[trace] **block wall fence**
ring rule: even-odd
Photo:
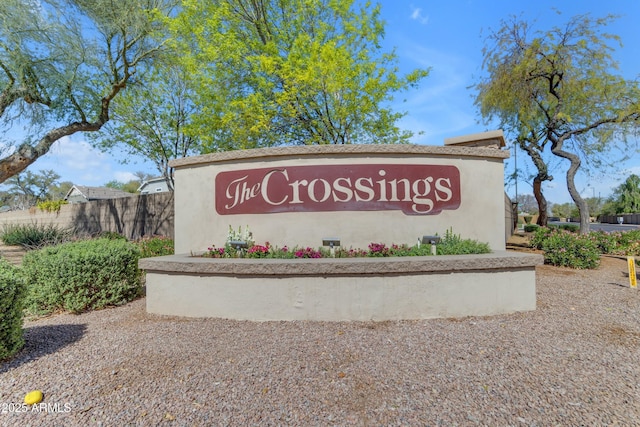
[[[174,197],[172,192],[146,195],[133,195],[129,197],[63,205],[58,213],[52,213],[44,212],[36,208],[22,211],[12,211],[0,213],[0,227],[9,224],[51,224],[56,226],[72,228],[79,234],[95,235],[101,232],[117,232],[132,240],[143,236],[158,235],[174,238]]]

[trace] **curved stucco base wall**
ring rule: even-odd
[[[325,238],[338,238],[344,248],[366,248],[371,242],[415,245],[421,236],[438,234],[442,236],[449,230],[464,237],[488,243],[493,250],[505,250],[504,177],[503,161],[509,154],[505,151],[488,148],[401,145],[355,145],[302,146],[233,151],[175,160],[171,164],[175,169],[175,253],[186,253],[203,251],[213,245],[220,247],[226,243],[229,226],[235,228],[249,226],[257,243],[269,242],[278,246],[298,246],[318,248]],[[268,168],[283,170],[298,167],[330,167],[347,169],[363,165],[381,166],[379,168],[408,166],[453,167],[459,169],[460,187],[460,206],[454,209],[446,209],[435,215],[409,215],[399,210],[372,210],[307,211],[264,213],[219,214],[220,206],[216,204],[216,183],[224,174]]]
[[[183,255],[143,259],[139,267],[146,270],[147,309],[149,313],[190,317],[210,317],[257,321],[282,320],[353,321],[415,319],[492,315],[531,310],[536,308],[535,267],[543,262],[541,256],[502,252],[483,255],[392,258],[297,260],[233,260],[200,258]]]

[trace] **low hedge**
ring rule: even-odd
[[[135,244],[119,239],[102,239],[71,242],[34,251],[27,253],[23,260],[22,269],[27,285],[27,292],[25,304],[27,311],[32,314],[44,314],[60,310],[65,310],[75,313],[112,306],[121,305],[134,299],[141,294],[140,272],[136,266],[141,253]]]
[[[6,359],[10,357],[20,350],[24,344],[22,325],[23,323],[23,309],[25,294],[25,287],[23,278],[19,275],[19,269],[9,264],[7,261],[0,259],[0,360]]]
[[[593,269],[599,267],[601,251],[597,240],[594,236],[577,234],[564,229],[540,227],[534,233],[530,241],[530,245],[535,248],[540,249],[544,252],[544,259],[546,264],[581,269]]]

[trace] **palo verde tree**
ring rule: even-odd
[[[1,139],[3,157],[0,161],[0,183],[18,173],[47,153],[53,143],[63,137],[77,133],[98,131],[109,119],[112,100],[133,80],[138,70],[159,53],[163,42],[154,37],[161,24],[155,17],[171,10],[173,0],[3,0],[0,4],[0,118],[5,134],[20,134],[20,140]],[[14,130],[23,127],[28,130],[25,135]]]
[[[416,70],[403,77],[397,75],[395,53],[382,53],[379,43],[384,31],[383,22],[379,19],[380,8],[352,0],[185,0],[182,12],[171,22],[179,48],[182,52],[181,62],[191,76],[199,108],[193,119],[193,131],[202,136],[205,150],[211,151],[272,146],[282,144],[314,144],[385,143],[406,142],[411,134],[398,128],[396,122],[404,115],[385,107],[395,93],[412,87],[428,74],[426,70]]]
[[[538,206],[539,215],[536,223],[541,226],[546,226],[548,222],[548,203],[543,193],[542,188],[543,182],[553,180],[553,176],[549,174],[549,167],[548,163],[543,156],[546,140],[541,140],[534,130],[527,128],[524,132],[518,135],[515,140],[516,144],[524,151],[525,151],[532,161],[537,171],[533,176],[533,196]]]
[[[170,189],[174,189],[172,168],[169,167],[169,160],[202,153],[202,147],[197,136],[189,134],[186,131],[196,110],[192,95],[186,83],[187,77],[183,69],[163,62],[161,65],[150,69],[141,83],[132,86],[114,101],[112,111],[112,119],[104,128],[105,132],[96,135],[99,147],[107,151],[117,145],[123,148],[128,154],[141,156],[152,161],[155,165],[160,175],[164,177]],[[126,163],[126,158],[122,161]]]
[[[640,116],[640,89],[636,81],[629,81],[614,73],[618,64],[612,57],[613,43],[619,42],[618,37],[605,33],[604,28],[615,18],[592,19],[588,14],[571,18],[565,26],[530,35],[530,24],[514,19],[503,23],[499,30],[491,34],[484,52],[484,68],[488,74],[476,86],[478,93],[476,102],[483,117],[488,120],[499,119],[505,130],[519,141],[526,141],[534,149],[526,152],[541,156],[547,146],[554,155],[567,160],[569,164],[566,176],[567,188],[580,213],[580,232],[589,232],[589,210],[586,202],[580,195],[575,184],[575,177],[581,165],[598,168],[606,165],[608,149],[612,143],[626,143]],[[550,178],[545,169],[540,169],[539,182]]]

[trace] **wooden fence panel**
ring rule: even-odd
[[[94,235],[103,232],[117,232],[132,240],[143,236],[158,235],[174,238],[174,199],[172,191],[157,194],[135,195],[128,197],[63,205],[58,213],[49,213],[33,208],[28,211],[13,211],[0,213],[0,225],[11,224],[48,224],[75,229],[78,233]]]

